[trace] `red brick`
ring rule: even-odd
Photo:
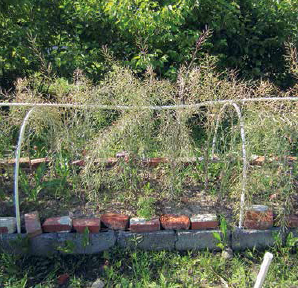
[[[75,166],[80,166],[81,167],[85,166],[85,161],[83,160],[76,160],[71,163],[71,164]]]
[[[73,222],[73,226],[75,230],[79,233],[84,233],[85,229],[88,228],[89,232],[92,233],[98,233],[100,229],[100,219],[98,218],[91,218],[89,219],[74,219]]]
[[[167,230],[185,230],[189,229],[190,225],[190,220],[188,216],[184,215],[166,214],[165,214],[160,217],[160,222],[162,227]]]
[[[39,159],[34,159],[30,161],[30,165],[34,168],[35,168],[41,164],[44,164],[49,162],[50,161],[46,158],[37,158]]]
[[[190,218],[191,224],[191,229],[194,230],[195,230],[214,229],[218,227],[219,223],[218,224],[217,216],[214,214],[197,214],[199,215],[195,215]]]
[[[0,234],[4,234],[8,233],[8,228],[6,227],[0,227]]]
[[[15,233],[16,229],[16,218],[14,217],[0,217],[0,234],[7,233]]]
[[[41,223],[40,225],[39,215],[37,211],[23,215],[25,216],[25,223],[26,231],[29,237],[34,237],[38,235],[42,234]]]
[[[127,151],[124,151],[116,153],[116,158],[128,158],[129,157],[129,153]]]
[[[283,161],[285,160],[291,163],[295,161],[297,161],[297,157],[290,156],[286,156],[284,157],[273,157],[272,160],[273,162],[273,160],[278,161]]]
[[[298,226],[298,216],[296,215],[289,215],[286,219],[286,223],[288,228],[297,228]]]
[[[108,158],[104,159],[100,158],[102,159],[96,159],[95,162],[98,161],[98,164],[105,166],[106,168],[110,168],[116,165],[118,161],[117,158]]]
[[[273,211],[266,206],[262,205],[252,205],[246,212],[244,223],[244,228],[251,229],[256,229],[263,230],[271,228],[273,225]]]
[[[72,219],[68,216],[63,216],[61,217],[55,217],[46,219],[42,226],[44,232],[70,232],[72,228]]]
[[[196,158],[182,157],[184,158],[179,158],[178,157],[177,162],[182,164],[185,168],[186,167],[193,165],[196,165],[197,161],[197,159]]]
[[[148,220],[141,218],[131,218],[130,221],[130,231],[133,232],[147,232],[156,231],[160,230],[160,222],[158,218],[154,219]]]
[[[23,167],[24,166],[28,167],[30,162],[30,159],[27,157],[21,157],[19,160],[20,167],[21,166]],[[15,158],[8,160],[8,164],[10,165],[14,165],[15,163]]]
[[[153,167],[157,167],[159,164],[168,163],[168,159],[166,158],[158,157],[160,158],[150,158],[143,161],[143,162],[146,166]]]
[[[67,283],[69,279],[69,276],[66,272],[65,274],[59,275],[57,278],[57,284],[60,285],[65,285]]]
[[[263,156],[256,156],[251,162],[252,165],[256,165],[261,166],[265,163],[265,157]]]
[[[269,197],[270,200],[275,200],[277,197],[278,196],[277,193],[273,193],[275,194],[271,194]]]
[[[107,213],[105,214],[103,214],[100,219],[103,224],[107,227],[111,229],[118,230],[125,230],[128,228],[129,220],[129,216],[121,214]]]
[[[116,155],[117,160],[122,159],[125,161],[123,162],[129,163],[130,161],[134,161],[132,154],[126,151],[122,151],[124,152],[118,152]]]

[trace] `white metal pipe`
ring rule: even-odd
[[[266,276],[270,265],[273,258],[273,254],[266,252],[264,256],[263,262],[262,262],[260,270],[255,283],[254,288],[260,288],[262,287]]]
[[[221,118],[221,116],[227,106],[231,104],[229,103],[225,103],[221,109],[219,113],[217,118],[216,123],[214,134],[213,140],[212,142],[212,146],[211,159],[214,159],[215,153],[215,147],[217,139],[217,134]]]
[[[34,107],[27,113],[24,119],[20,130],[18,142],[15,157],[15,162],[14,181],[14,192],[15,212],[17,224],[17,233],[21,233],[21,227],[20,212],[19,197],[18,188],[19,164],[22,144],[26,125],[32,113],[35,109],[35,107]]]
[[[234,106],[239,117],[241,118],[240,123],[242,141],[243,155],[243,177],[241,201],[241,209],[240,214],[239,227],[242,227],[243,219],[243,213],[245,197],[246,176],[247,162],[246,158],[244,125],[242,122],[242,118],[240,110],[236,103],[259,102],[289,101],[298,101],[298,97],[264,97],[260,98],[253,98],[218,100],[205,101],[201,103],[188,105],[175,105],[153,106],[137,106],[115,105],[86,104],[73,104],[67,103],[63,104],[55,103],[13,103],[1,102],[0,107],[33,107],[27,114],[22,124],[16,153],[14,193],[15,197],[15,206],[17,222],[17,229],[20,234],[20,219],[19,204],[18,185],[19,163],[22,142],[26,124],[35,107],[46,107],[90,109],[100,109],[123,110],[143,109],[160,110],[183,109],[197,109],[204,106],[221,105],[229,104]]]
[[[242,180],[242,188],[240,204],[240,209],[239,224],[239,228],[242,228],[243,224],[244,217],[245,201],[246,186],[247,180],[247,171],[248,165],[247,161],[246,148],[245,131],[244,127],[244,123],[239,106],[233,102],[232,106],[233,105],[237,113],[239,120],[241,137],[242,141],[242,152],[243,164],[243,168],[242,175],[243,173]]]
[[[235,103],[225,103],[221,109],[218,115],[216,122],[216,124],[212,145],[211,159],[214,159],[216,141],[217,139],[217,134],[221,117],[223,113],[227,106],[231,105],[235,108],[237,115],[239,119],[240,128],[240,132],[242,141],[242,155],[243,161],[242,182],[242,189],[240,203],[239,229],[240,228],[242,228],[243,224],[244,217],[245,201],[246,186],[247,180],[247,172],[248,166],[246,150],[246,145],[245,134],[244,123],[239,106]]]
[[[44,107],[77,108],[100,109],[123,110],[141,109],[160,110],[183,109],[195,109],[206,106],[218,105],[216,104],[222,105],[226,103],[241,103],[243,104],[249,102],[263,102],[286,101],[298,101],[298,97],[262,97],[260,98],[248,98],[240,99],[214,100],[202,102],[197,104],[193,104],[187,105],[188,104],[175,105],[153,106],[138,106],[116,105],[112,105],[90,104],[71,104],[67,103],[63,104],[55,103],[15,103],[1,102],[0,107],[3,106],[11,107],[15,106],[20,107]]]

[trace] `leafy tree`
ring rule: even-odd
[[[235,68],[241,71],[240,76],[251,78],[265,77],[273,79],[279,84],[292,84],[286,71],[284,42],[289,40],[297,46],[298,0],[292,0],[174,0],[109,0],[105,1],[91,0],[80,1],[66,0],[0,0],[0,86],[9,87],[16,78],[30,75],[34,73],[47,71],[60,77],[70,77],[76,68],[83,69],[88,76],[95,81],[99,80],[109,69],[102,51],[103,46],[107,47],[114,58],[125,65],[132,67],[135,72],[142,74],[147,66],[151,66],[161,77],[175,78],[180,65],[190,60],[197,40],[206,26],[213,30],[213,35],[203,47],[202,53],[208,52],[218,57],[218,69]]]

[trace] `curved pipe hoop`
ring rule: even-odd
[[[15,155],[15,160],[14,181],[14,193],[15,211],[17,226],[17,233],[21,233],[21,225],[20,215],[19,194],[18,187],[19,169],[19,165],[21,150],[21,148],[24,136],[26,125],[32,113],[35,109],[35,107],[34,107],[27,113],[24,119],[20,130],[18,142]]]
[[[211,159],[214,159],[215,149],[215,147],[217,139],[217,134],[219,126],[220,120],[221,120],[221,116],[227,106],[231,104],[229,103],[225,103],[222,108],[221,108],[217,118],[216,123],[214,135],[212,142],[212,146]]]
[[[240,131],[242,142],[242,157],[243,161],[242,182],[242,188],[240,204],[239,228],[242,228],[243,224],[244,216],[245,201],[245,197],[247,178],[247,171],[248,165],[247,160],[246,145],[245,134],[244,123],[241,112],[240,107],[235,103],[225,103],[221,109],[218,115],[216,122],[215,132],[212,143],[212,150],[211,154],[212,160],[214,157],[215,150],[215,146],[217,139],[217,134],[221,117],[224,111],[228,105],[232,105],[234,107],[238,117],[240,125]]]
[[[33,107],[27,114],[23,122],[20,133],[16,152],[15,175],[14,191],[15,197],[15,206],[17,222],[17,230],[20,234],[20,218],[19,207],[18,184],[19,165],[20,151],[24,133],[26,124],[35,107],[43,107],[77,108],[82,109],[86,108],[91,109],[115,109],[120,110],[143,109],[161,110],[182,109],[188,109],[186,108],[197,109],[204,106],[223,105],[233,105],[238,115],[240,122],[243,156],[243,179],[241,201],[241,207],[239,225],[240,229],[242,227],[243,219],[243,214],[245,195],[247,165],[245,145],[245,132],[240,109],[236,103],[244,104],[248,102],[265,102],[288,101],[298,101],[298,97],[263,97],[259,98],[247,98],[236,100],[235,99],[206,101],[201,103],[189,105],[176,105],[154,106],[137,106],[111,105],[91,104],[87,105],[81,104],[71,104],[67,103],[63,104],[53,103],[14,103],[0,102],[0,107],[14,107],[12,106],[21,107]],[[214,156],[215,144],[212,144],[212,156]],[[216,130],[215,135],[219,125],[220,117],[217,121]],[[213,137],[213,143],[216,142],[216,135],[215,136],[215,141]]]

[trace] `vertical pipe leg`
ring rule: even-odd
[[[14,195],[15,211],[17,226],[17,233],[21,233],[21,225],[20,215],[19,194],[18,188],[19,168],[19,164],[21,151],[21,147],[23,140],[26,125],[30,116],[34,110],[36,108],[32,108],[26,115],[24,119],[20,130],[18,142],[15,155],[15,160],[14,181]]]
[[[242,151],[243,165],[243,169],[242,173],[243,175],[242,184],[242,188],[240,204],[240,211],[239,224],[239,228],[242,228],[244,219],[245,199],[246,188],[247,178],[247,171],[248,165],[247,161],[246,148],[245,131],[244,127],[244,123],[239,106],[233,102],[232,106],[233,105],[237,113],[240,123],[240,130],[242,142]]]
[[[247,165],[246,144],[245,135],[244,122],[242,116],[241,111],[239,107],[236,103],[228,103],[224,104],[219,113],[216,121],[215,132],[212,143],[212,149],[211,156],[212,160],[214,158],[216,141],[217,141],[217,134],[222,113],[223,113],[225,109],[228,105],[232,105],[235,109],[240,123],[240,131],[242,142],[242,149],[243,167],[242,176],[243,174],[242,185],[242,189],[240,203],[240,211],[239,224],[239,228],[242,228],[243,224],[244,217],[245,199],[246,188],[247,176],[247,169],[248,163]]]

